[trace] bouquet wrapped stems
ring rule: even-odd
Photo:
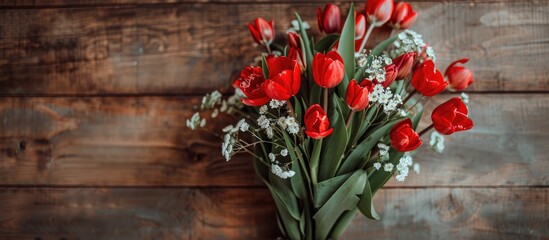
[[[254,169],[270,191],[277,208],[277,224],[285,237],[291,239],[338,239],[359,211],[368,218],[380,219],[373,205],[373,196],[394,174],[399,182],[404,180],[413,164],[412,154],[423,142],[420,137],[433,128],[440,134],[434,145],[440,144],[441,136],[473,128],[473,123],[468,117],[467,107],[460,98],[454,98],[433,110],[431,118],[433,122],[420,133],[416,132],[424,109],[419,99],[426,99],[444,91],[448,86],[455,90],[461,90],[473,81],[469,69],[454,64],[465,62],[460,59],[446,70],[447,81],[435,66],[433,49],[425,45],[419,34],[406,30],[379,43],[372,49],[363,49],[373,28],[388,22],[391,15],[397,16],[389,23],[398,28],[412,24],[402,16],[409,15],[415,19],[415,13],[410,9],[397,5],[394,10],[406,12],[394,15],[392,0],[368,0],[366,7],[366,16],[356,13],[352,3],[342,29],[337,23],[340,16],[338,7],[329,3],[323,11],[318,9],[320,29],[329,34],[313,45],[300,16],[296,13],[296,30],[288,33],[288,45],[283,49],[271,48],[274,37],[273,23],[258,18],[248,26],[255,41],[264,47],[269,54],[262,54],[259,66],[245,67],[234,83],[236,95],[223,101],[219,92],[206,95],[202,102],[201,111],[212,111],[212,117],[223,111],[238,117],[240,121],[223,129],[222,155],[229,161],[237,152],[246,152],[254,156]],[[204,126],[205,120],[197,112],[187,123],[193,130]],[[371,25],[366,32],[366,18]],[[240,137],[243,133],[250,137]]]

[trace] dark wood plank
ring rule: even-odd
[[[65,98],[3,98],[0,105],[0,185],[6,185],[117,186],[262,186],[253,173],[250,156],[242,156],[226,162],[220,153],[220,140],[205,132],[192,132],[185,127],[185,120],[193,114],[193,107],[200,98],[153,97]],[[453,135],[447,138],[445,154],[441,155],[429,150],[426,143],[416,159],[422,169],[420,175],[412,174],[403,184],[389,183],[398,186],[470,186],[547,185],[549,181],[546,174],[549,170],[549,131],[549,123],[546,119],[549,114],[549,96],[545,94],[472,94],[471,115],[477,125],[472,131]],[[226,117],[209,120],[208,126],[218,131],[235,120]],[[441,96],[427,107],[431,108],[451,96]]]
[[[293,13],[298,10],[312,26],[314,35],[319,37],[316,25],[315,8],[324,4],[318,3],[234,4],[208,3],[202,4],[130,5],[82,8],[78,7],[0,10],[0,94],[34,95],[39,94],[145,94],[202,92],[217,88],[228,89],[231,81],[242,67],[251,63],[258,52],[253,45],[246,26],[249,21],[257,16],[275,19],[279,39],[284,39],[283,33],[293,18]],[[475,91],[549,91],[549,73],[544,64],[548,59],[548,20],[544,17],[549,10],[549,6],[536,1],[502,2],[495,3],[458,1],[454,2],[418,2],[413,4],[422,13],[415,27],[436,48],[442,69],[455,59],[465,56],[472,58],[470,65],[478,82],[471,88]],[[223,17],[204,17],[204,13]]]
[[[5,239],[57,239],[61,238],[74,239],[272,239],[278,236],[274,206],[267,191],[263,188],[165,189],[120,189],[104,188],[32,189],[0,189],[1,210],[0,221],[0,238]],[[439,188],[435,189],[382,189],[374,199],[381,216],[381,221],[368,220],[359,213],[345,235],[344,239],[361,239],[366,236],[378,239],[438,239],[442,238],[463,239],[541,239],[549,237],[548,220],[549,209],[547,208],[549,192],[547,188]]]

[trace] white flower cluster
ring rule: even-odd
[[[438,153],[442,153],[445,147],[445,140],[444,136],[436,131],[433,131],[431,134],[430,141],[429,143],[433,150],[434,150]]]
[[[295,174],[296,173],[292,170],[286,169],[276,164],[272,164],[271,167],[271,172],[277,176],[283,179],[285,179],[293,177]]]
[[[286,33],[292,32],[296,33],[296,32],[300,31],[300,28],[298,20],[295,20],[295,19],[291,21],[291,25],[292,25],[288,30],[287,28]],[[304,21],[303,22],[303,26],[305,30],[311,29],[310,28],[310,24],[308,22]]]
[[[269,139],[273,138],[274,134],[273,129],[271,125],[272,119],[269,118],[264,115],[260,115],[257,120],[257,122],[261,129],[264,129]]]
[[[280,108],[286,104],[286,101],[281,101],[273,99],[269,102],[269,106],[273,109],[276,109]]]
[[[249,124],[244,120],[246,119],[241,119],[235,126],[231,125],[226,126],[222,131],[225,133],[222,145],[222,154],[226,159],[226,161],[229,161],[234,154],[234,150],[235,144],[237,144],[238,135],[238,131],[240,131],[245,132],[249,130]]]
[[[423,39],[422,40],[422,35],[414,31],[408,29],[402,32],[398,35],[398,39],[393,42],[395,49],[390,52],[391,57],[395,58],[405,53],[414,51],[421,55],[422,50],[426,45]],[[427,46],[425,50],[426,55],[434,61],[435,61],[435,57],[436,59],[433,47]]]
[[[365,68],[364,72],[367,77],[365,78],[371,80],[377,79],[378,82],[384,82],[385,80],[386,75],[385,66],[392,64],[392,59],[384,55],[380,55],[382,56],[372,56],[372,59],[368,66]],[[358,60],[358,66],[360,67],[364,67],[367,63],[368,65],[367,59],[367,55],[361,55]]]
[[[273,152],[268,154],[269,159],[271,162],[271,172],[277,176],[283,179],[292,178],[295,174],[295,172],[289,169],[287,169],[287,165],[286,165],[282,167],[278,165],[280,163],[276,160],[276,156]],[[288,154],[288,149],[284,149],[280,151],[280,155],[285,156],[289,155]]]
[[[206,110],[214,108],[215,106],[216,105],[221,103],[222,94],[219,91],[215,90],[215,91],[209,94],[207,94],[202,98],[201,107],[202,110]]]
[[[382,105],[383,105],[383,109],[385,113],[389,113],[396,110],[400,110],[397,108],[401,105],[402,101],[401,96],[397,94],[393,94],[390,88],[386,88],[385,90],[381,84],[376,84],[373,91],[369,96],[369,101],[373,103],[378,103]]]
[[[299,133],[300,127],[300,126],[294,117],[280,117],[277,121],[277,123],[282,129],[287,131],[289,133],[294,135],[298,133]]]
[[[377,146],[379,149],[379,154],[382,160],[385,160],[389,159],[389,152],[390,146],[387,145],[383,143],[378,143]]]
[[[398,170],[398,174],[396,177],[397,181],[404,181],[405,179],[408,175],[409,171],[409,167],[413,165],[413,161],[411,156],[407,154],[406,154],[399,160],[399,164],[397,164],[396,169]]]
[[[194,130],[198,128],[199,127],[203,128],[206,124],[206,120],[200,117],[199,113],[197,111],[191,118],[186,120],[186,126],[192,130]]]
[[[226,159],[226,161],[229,161],[231,158],[234,152],[233,151],[234,146],[236,142],[236,138],[233,137],[232,134],[228,133],[226,134],[225,134],[222,145],[222,154]]]

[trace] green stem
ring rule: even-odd
[[[375,26],[376,22],[374,19],[370,25],[368,29],[365,37],[361,44],[361,45],[358,52],[360,53],[364,48],[366,45],[366,43],[370,36]]]
[[[423,130],[418,134],[420,137],[429,131],[434,127],[434,124],[429,125],[427,128],[426,128]]]
[[[328,88],[324,88],[324,97],[323,95],[324,99],[323,106],[325,111],[328,112]]]
[[[411,97],[417,93],[417,90],[414,89],[404,100],[402,103],[403,107]]]
[[[346,128],[349,129],[349,127],[353,117],[354,117],[355,111],[351,110],[351,113],[350,113],[346,122]]]

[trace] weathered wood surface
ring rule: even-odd
[[[202,92],[221,87],[228,89],[233,78],[242,67],[252,62],[258,51],[253,44],[245,24],[257,16],[275,19],[279,39],[284,39],[283,33],[293,18],[294,11],[299,11],[312,27],[312,32],[319,38],[316,22],[316,9],[323,3],[273,3],[257,4],[250,2],[225,3],[149,4],[135,4],[130,1],[79,1],[75,2],[53,1],[20,2],[14,1],[4,1],[6,5],[12,3],[19,4],[47,5],[43,8],[0,9],[0,94],[8,95],[95,94],[153,94]],[[470,89],[474,91],[549,91],[549,71],[545,64],[549,59],[549,20],[546,16],[549,8],[543,1],[476,2],[466,1],[434,2],[420,1],[412,3],[421,13],[415,28],[437,49],[439,66],[443,68],[453,60],[463,57],[471,57],[470,67],[474,70],[477,83]]]
[[[5,239],[61,239],[264,239],[273,239],[278,236],[274,207],[266,188],[238,188],[128,189],[106,188],[67,189],[61,188],[23,189],[0,189],[0,213],[0,238]],[[549,192],[547,188],[438,188],[434,189],[383,189],[374,198],[381,217],[381,221],[370,221],[359,213],[345,235],[344,239],[362,239],[366,236],[376,239],[426,239],[542,239],[549,237],[546,217],[549,213],[549,208],[539,202],[547,202]]]
[[[220,140],[206,132],[194,132],[185,127],[185,120],[194,113],[193,106],[200,101],[198,97],[157,97],[24,98],[10,97],[0,103],[0,185],[29,185],[154,186],[259,186],[263,184],[255,178],[250,157],[243,156],[226,163],[220,152]],[[549,123],[546,119],[549,114],[549,94],[471,94],[471,115],[476,125],[472,131],[457,134],[447,137],[446,152],[440,155],[428,149],[428,136],[425,137],[425,145],[415,160],[421,164],[422,172],[418,175],[413,174],[405,183],[394,184],[398,186],[474,186],[545,185],[549,183],[547,175],[549,168]],[[218,131],[233,120],[228,118],[211,120],[209,126]],[[426,106],[431,109],[453,95],[446,95],[437,98]],[[429,121],[429,110],[425,116],[425,124]]]

